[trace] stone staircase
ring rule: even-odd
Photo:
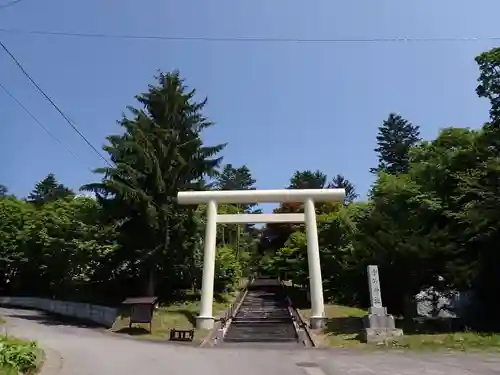
[[[241,305],[236,315],[233,319],[223,340],[226,343],[297,343],[298,338],[283,290],[278,281],[273,279],[257,279],[248,287],[248,292]]]

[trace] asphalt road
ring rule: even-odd
[[[337,350],[278,348],[244,348],[232,346],[208,349],[203,349],[167,343],[163,344],[126,339],[105,333],[96,329],[58,321],[40,312],[28,310],[0,308],[0,316],[7,318],[7,324],[0,328],[15,336],[37,340],[47,351],[49,359],[41,375],[143,375],[171,374],[188,375],[341,375],[347,374],[366,375],[419,375],[432,374],[463,375],[467,374],[484,375],[500,374],[500,356],[488,355],[443,354],[373,353],[365,353],[343,350]]]

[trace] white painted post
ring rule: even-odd
[[[236,223],[305,222],[308,242],[308,263],[310,279],[310,293],[312,309],[311,326],[317,329],[324,324],[325,317],[319,249],[314,202],[343,201],[345,197],[345,189],[284,189],[282,190],[250,190],[228,191],[190,191],[178,193],[178,203],[183,205],[207,203],[207,222],[205,240],[202,292],[200,315],[197,319],[197,328],[212,328],[214,324],[212,312],[215,267],[216,237],[216,223]],[[217,215],[217,203],[243,204],[252,203],[271,203],[273,202],[304,202],[305,210],[304,214],[261,214]]]
[[[216,251],[216,235],[217,213],[217,205],[216,201],[212,200],[207,203],[206,220],[206,225],[204,249],[203,266],[202,289],[200,313],[197,319],[197,328],[206,329],[211,329],[214,325],[214,319],[212,310],[214,289],[215,263]]]
[[[311,305],[312,313],[310,319],[312,329],[313,328],[320,328],[323,326],[325,319],[321,269],[316,217],[314,202],[311,198],[307,198],[304,203],[305,224],[306,224],[307,243],[308,263],[310,287]]]

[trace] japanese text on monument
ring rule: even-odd
[[[382,307],[380,284],[378,271],[378,267],[374,265],[368,265],[368,270],[369,288],[371,304],[372,307]]]

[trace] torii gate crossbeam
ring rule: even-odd
[[[313,202],[343,201],[345,197],[345,189],[285,189],[283,190],[246,190],[224,191],[191,191],[178,193],[178,203],[186,205],[203,203],[207,205],[203,266],[201,306],[199,315],[197,319],[197,328],[211,329],[214,325],[214,319],[212,309],[213,302],[215,267],[216,243],[216,223],[248,223],[305,222],[306,226],[308,262],[312,315],[310,319],[312,328],[320,328],[324,323],[325,318],[321,269],[315,207]],[[289,202],[299,202],[304,204],[304,214],[257,214],[217,215],[218,203],[274,203],[276,202],[282,203]]]

